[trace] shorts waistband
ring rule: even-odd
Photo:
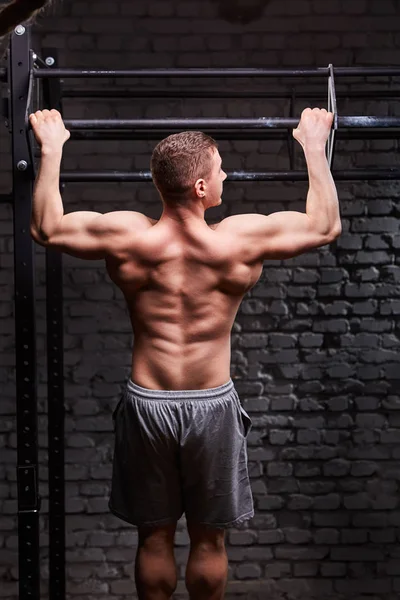
[[[234,390],[234,385],[232,379],[220,386],[213,388],[209,388],[198,390],[155,390],[144,388],[136,384],[130,379],[127,381],[127,389],[135,395],[143,398],[157,400],[174,400],[197,399],[201,400],[214,399],[224,396]]]

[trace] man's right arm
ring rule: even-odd
[[[341,229],[339,206],[336,188],[325,154],[325,146],[332,122],[332,115],[324,110],[314,109],[307,109],[303,113],[299,126],[294,135],[304,149],[309,177],[309,187],[305,213],[290,211],[277,212],[267,216],[257,214],[237,215],[223,220],[217,229],[221,232],[231,230],[243,251],[243,258],[247,257],[248,262],[256,262],[261,260],[290,258],[317,247],[330,243],[340,235]]]

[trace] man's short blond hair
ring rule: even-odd
[[[217,148],[217,142],[209,136],[201,132],[195,131],[188,131],[171,135],[159,142],[153,152],[151,160],[151,170],[154,183],[166,203],[171,205],[184,203],[190,190],[199,178],[206,178],[210,176],[213,163],[213,155]]]

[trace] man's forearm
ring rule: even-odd
[[[304,149],[309,177],[309,189],[307,197],[306,212],[317,228],[322,234],[336,233],[340,233],[341,227],[339,207],[337,192],[336,188],[326,157],[325,152],[323,148]]]
[[[44,241],[49,239],[63,216],[64,210],[62,200],[59,189],[60,167],[62,155],[62,150],[53,150],[49,151],[42,149],[42,154],[38,173],[34,187],[31,223],[31,231],[32,235],[37,236]]]

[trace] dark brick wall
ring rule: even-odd
[[[400,285],[399,186],[396,182],[364,183],[338,183],[344,232],[336,244],[291,260],[267,262],[260,282],[244,300],[232,333],[232,375],[254,425],[249,437],[249,462],[257,515],[247,526],[228,534],[230,566],[227,598],[394,600],[400,597],[400,531],[399,470],[400,446],[399,341]],[[34,28],[34,48],[57,47],[62,67],[216,66],[382,65],[400,63],[399,1],[391,0],[270,0],[250,22],[234,21],[245,3],[191,0],[95,2],[75,0],[57,4]],[[112,285],[101,262],[86,262],[64,257],[67,522],[67,574],[69,599],[131,598],[136,532],[107,511],[113,439],[110,414],[129,371],[131,336],[121,293]],[[17,562],[15,461],[16,457],[13,297],[12,215],[9,207],[0,205],[0,380],[2,389],[0,432],[0,598],[16,599]],[[122,101],[66,100],[66,117],[205,116],[252,116],[289,114],[286,101],[174,100]],[[157,196],[147,184],[68,185],[64,198],[66,211],[133,209],[156,215],[160,212]],[[226,186],[223,206],[212,216],[291,209],[304,211],[305,184],[231,184]],[[67,143],[64,169],[147,169],[153,142]],[[46,598],[47,556],[46,390],[43,251],[37,248],[37,287],[41,486],[43,501],[41,552],[43,568],[43,593]],[[279,169],[289,167],[284,143],[248,142],[221,142],[220,147],[226,169]],[[396,166],[400,162],[396,141],[340,142],[337,154],[337,168]],[[399,114],[398,101],[340,101],[341,114]],[[0,194],[10,187],[9,135],[3,126],[0,132]],[[189,545],[183,520],[176,538],[176,554],[182,579]],[[67,88],[125,85],[125,82],[66,81]],[[232,90],[248,85],[275,88],[273,81],[232,82]],[[316,89],[316,82],[298,82],[299,89]],[[182,86],[223,84],[183,80]],[[145,82],[139,85],[162,87],[172,82]],[[375,87],[382,84],[376,79],[366,86]],[[296,104],[297,115],[306,101]],[[381,85],[400,86],[396,80]],[[345,84],[356,90],[354,80]]]

